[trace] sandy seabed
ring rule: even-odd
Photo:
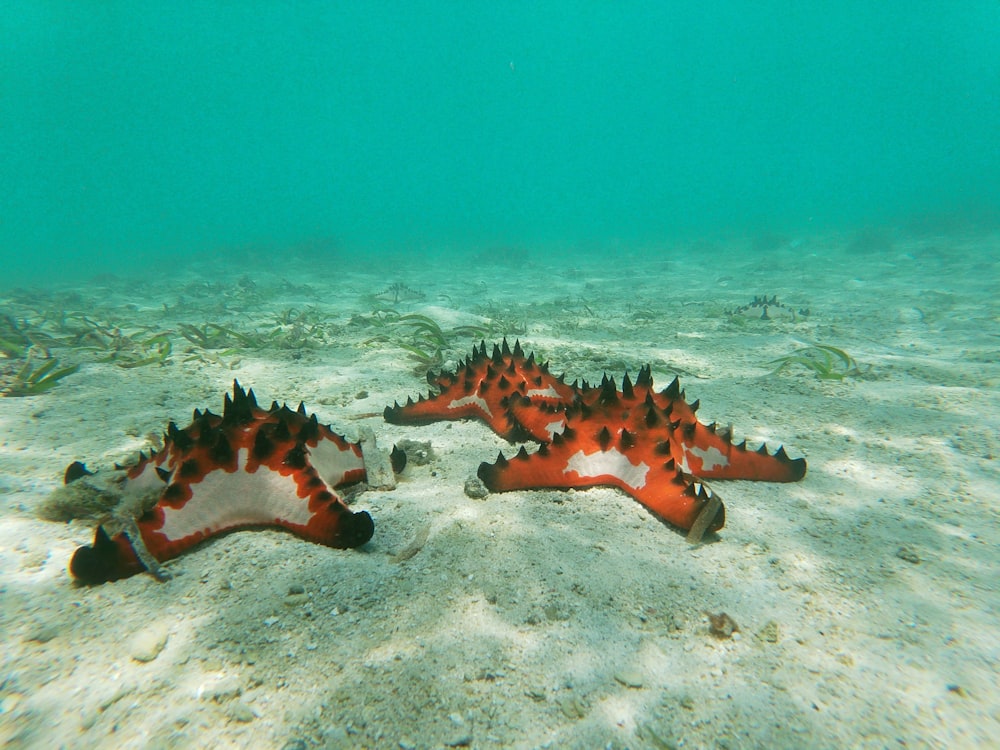
[[[176,278],[145,282],[105,276],[74,287],[0,292],[0,310],[16,319],[59,306],[124,330],[173,331],[173,352],[165,364],[125,369],[78,345],[53,352],[82,367],[44,395],[0,399],[0,744],[12,748],[535,748],[968,748],[988,746],[1000,737],[1000,395],[1000,236],[905,239],[868,253],[835,236],[786,243],[763,255],[734,245],[608,253],[603,261],[530,259],[504,266],[500,252],[471,261],[282,263],[288,274],[261,263],[192,266]],[[808,458],[808,475],[799,483],[713,482],[727,504],[727,524],[696,547],[617,489],[517,491],[474,500],[462,490],[480,463],[517,450],[476,421],[397,427],[381,420],[382,407],[428,390],[411,357],[371,320],[372,294],[398,281],[425,295],[394,307],[430,315],[447,331],[461,324],[490,323],[520,342],[559,372],[594,381],[648,364],[661,388],[677,373],[704,422],[733,423],[736,435]],[[271,530],[236,532],[210,541],[166,565],[174,577],[162,584],[147,574],[92,588],[73,584],[66,567],[73,550],[94,537],[89,524],[41,521],[37,511],[73,459],[103,468],[151,446],[170,418],[184,426],[194,407],[219,411],[235,376],[263,402],[301,402],[348,437],[371,425],[384,447],[403,439],[431,442],[431,461],[408,466],[394,491],[367,491],[353,501],[375,517],[375,537],[360,550],[332,550]],[[200,351],[175,334],[180,322],[256,330],[281,329],[280,312],[307,308],[322,319],[309,347]],[[859,371],[838,382],[793,365],[774,375],[771,361],[812,343],[833,344],[854,356]],[[764,321],[725,314],[763,293],[810,314]],[[723,612],[739,625],[731,639],[712,636],[706,614]],[[472,340],[455,338],[443,355],[450,366],[471,350]],[[430,525],[425,544],[406,560],[396,555]]]

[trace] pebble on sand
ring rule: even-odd
[[[141,631],[132,638],[129,645],[129,654],[132,659],[139,662],[150,662],[156,659],[167,643],[169,633],[164,627],[153,626]]]

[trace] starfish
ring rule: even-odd
[[[274,402],[269,410],[259,408],[252,390],[246,391],[234,380],[232,397],[226,394],[222,416],[195,409],[191,424],[182,430],[170,421],[160,450],[148,456],[140,453],[138,462],[127,470],[121,483],[123,497],[145,498],[146,512],[133,523],[126,522],[126,531],[112,536],[98,525],[93,545],[76,549],[69,566],[73,576],[84,584],[115,580],[158,567],[158,563],[175,557],[208,538],[238,528],[269,526],[283,528],[306,540],[336,548],[353,548],[365,543],[373,536],[374,524],[368,512],[351,512],[336,489],[366,480],[366,471],[361,449],[307,413],[302,403],[296,411]],[[67,469],[66,484],[82,480],[89,472],[78,462]],[[394,450],[393,459],[400,471],[402,455]]]
[[[614,379],[605,376],[599,386],[566,384],[564,377],[553,378],[546,366],[535,364],[533,355],[525,358],[518,341],[512,351],[506,341],[487,357],[485,341],[456,372],[430,379],[442,391],[429,397],[386,408],[385,417],[389,422],[422,424],[437,419],[480,418],[507,440],[533,440],[541,444],[532,454],[523,447],[510,460],[501,453],[494,463],[481,463],[477,475],[493,491],[540,488],[585,488],[602,485],[620,487],[662,520],[689,532],[690,541],[699,541],[705,532],[718,530],[724,525],[725,511],[721,499],[704,483],[703,479],[745,479],[781,482],[801,480],[806,470],[805,459],[790,459],[782,447],[771,454],[764,445],[754,452],[732,442],[730,430],[700,423],[695,415],[699,402],[688,403],[677,379],[660,392],[654,389],[650,366],[642,367],[633,383],[626,372],[619,392]]]
[[[573,401],[577,395],[576,387],[565,384],[565,378],[552,376],[546,363],[536,363],[533,353],[525,357],[518,341],[512,351],[505,338],[501,347],[495,346],[492,355],[488,356],[485,341],[478,350],[474,345],[472,355],[458,366],[455,372],[428,376],[429,383],[441,390],[427,399],[421,395],[415,403],[410,397],[402,407],[397,403],[383,411],[385,420],[397,424],[425,424],[445,419],[453,420],[477,418],[485,422],[499,435],[510,442],[532,439],[538,441],[550,438],[548,426],[526,415],[525,422],[516,419],[509,408],[512,400],[525,398],[540,409],[562,406]]]

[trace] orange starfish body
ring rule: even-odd
[[[123,492],[156,495],[156,503],[135,523],[142,540],[130,540],[126,533],[110,536],[98,526],[93,545],[77,548],[69,568],[75,578],[89,584],[125,578],[147,568],[135,546],[139,542],[157,563],[174,558],[209,537],[239,528],[269,526],[283,528],[306,540],[337,548],[357,547],[371,539],[374,525],[368,512],[352,512],[335,489],[364,480],[367,474],[360,448],[318,422],[315,415],[308,416],[302,404],[296,411],[274,403],[268,411],[258,407],[252,390],[246,391],[235,381],[232,398],[227,394],[222,416],[195,409],[192,424],[183,430],[169,423],[162,449],[148,457],[141,453],[139,462],[126,473]]]
[[[790,459],[782,447],[771,454],[764,445],[755,452],[732,442],[729,431],[699,422],[695,415],[698,403],[688,404],[676,378],[663,391],[655,391],[649,366],[641,368],[634,384],[626,373],[619,391],[613,378],[605,376],[600,386],[570,385],[524,355],[518,342],[512,351],[505,341],[487,357],[485,343],[454,373],[431,380],[443,390],[435,395],[385,409],[386,420],[398,423],[424,423],[438,419],[479,417],[507,440],[528,439],[541,443],[533,454],[523,447],[509,459],[500,454],[494,463],[482,463],[477,474],[491,491],[540,488],[569,489],[608,485],[622,489],[660,518],[681,529],[717,530],[723,526],[726,512],[720,500],[702,479],[744,479],[779,482],[797,481],[806,474],[805,459]],[[489,408],[464,409],[470,402],[470,393],[485,402]]]

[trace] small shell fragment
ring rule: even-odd
[[[613,675],[615,680],[623,686],[635,689],[642,688],[644,683],[642,674],[638,670],[632,669],[624,669],[617,672]]]
[[[704,614],[709,618],[709,631],[714,637],[722,639],[727,639],[732,637],[733,633],[739,631],[739,627],[735,621],[727,614],[723,612],[715,614],[706,611]]]
[[[169,636],[169,632],[161,626],[154,625],[142,630],[131,639],[128,648],[130,657],[135,661],[144,663],[154,661],[165,646]]]
[[[421,550],[428,540],[431,524],[427,522],[417,530],[414,539],[389,559],[393,563],[400,563],[413,557]]]

